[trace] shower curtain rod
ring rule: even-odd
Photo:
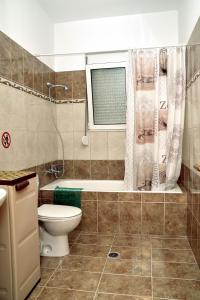
[[[182,45],[184,44],[176,45],[153,47],[143,47],[128,49],[110,50],[106,51],[90,52],[76,52],[66,53],[48,54],[36,54],[33,56],[38,57],[59,56],[65,56],[82,55],[91,55],[103,53],[112,53],[127,52],[130,50],[140,50],[161,49],[166,48],[183,47],[187,47],[200,45],[200,43],[193,43],[195,44]]]

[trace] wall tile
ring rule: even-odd
[[[35,57],[34,62],[34,90],[35,90],[42,93],[43,91],[43,66],[42,62],[38,61]]]
[[[81,206],[83,214],[82,216],[81,227],[81,231],[88,232],[97,232],[97,202],[95,201],[83,201]]]
[[[23,62],[23,49],[15,43],[13,41],[11,44],[11,79],[14,81],[23,85],[24,83],[24,79]]]
[[[117,202],[109,202],[107,201],[103,202],[99,201],[98,204],[98,232],[105,233],[114,233],[119,232],[119,206]]]
[[[74,119],[73,108],[73,104],[58,104],[60,105],[56,105],[57,121],[57,125],[61,133],[66,132],[73,132],[74,128]]]
[[[85,99],[86,97],[86,76],[85,71],[81,70],[82,71],[74,71],[73,74],[73,99]]]
[[[72,77],[73,72],[56,72],[55,75],[55,83],[58,84],[63,84],[67,85],[67,91],[66,91],[62,88],[56,88],[56,98],[57,100],[61,100],[72,99]]]
[[[118,193],[116,192],[98,192],[98,200],[101,201],[116,201],[114,202],[118,201]]]
[[[124,178],[124,174],[125,170],[124,161],[118,160],[110,160],[108,161],[109,173],[109,179],[112,180],[123,180]]]
[[[83,191],[82,194],[82,200],[93,200],[97,201],[97,192],[87,192]]]
[[[140,193],[128,192],[119,192],[119,201],[133,202],[140,203],[141,203],[141,195]]]
[[[145,234],[163,235],[164,233],[164,204],[160,203],[143,203],[142,206],[142,233]]]
[[[107,160],[108,158],[108,143],[107,132],[90,132],[91,153],[91,159],[94,160]]]
[[[125,157],[125,133],[123,132],[108,132],[108,159],[111,160],[123,160]]]
[[[143,193],[141,194],[142,200],[142,202],[164,202],[164,193],[153,193],[149,192],[151,193]]]
[[[64,159],[67,160],[73,160],[74,156],[74,147],[73,132],[63,132],[62,135],[62,139],[64,147]],[[63,159],[63,150],[60,138],[61,137],[57,136],[58,150],[58,159]]]
[[[47,87],[47,83],[50,82],[50,68],[48,66],[44,65],[43,66],[43,79],[42,77],[43,83],[43,94],[47,95],[48,97],[49,93],[49,88]],[[51,91],[52,93],[52,88]]]
[[[91,173],[91,167],[89,159],[87,162],[87,160],[83,160],[81,161],[77,160],[75,161],[74,162],[74,168],[75,178],[78,179],[90,179]]]
[[[120,207],[120,233],[140,234],[141,232],[141,204],[137,203],[125,202],[121,202],[119,203]]]
[[[77,160],[90,160],[90,141],[88,146],[83,145],[82,142],[82,137],[86,134],[83,132],[74,132],[74,159]]]
[[[91,160],[91,177],[92,179],[101,180],[108,180],[109,173],[108,166],[108,161],[100,160]]]
[[[187,193],[178,194],[177,192],[177,194],[173,193],[172,194],[170,193],[166,193],[165,196],[165,202],[168,203],[178,203],[176,204],[181,203],[179,204],[187,203]]]
[[[33,75],[34,69],[34,60],[31,54],[30,54],[26,51],[24,51],[24,81],[24,85],[28,87],[33,89],[33,83],[34,73]]]
[[[11,41],[4,33],[0,31],[0,74],[4,77],[8,79],[11,79]]]
[[[186,216],[187,210],[187,205],[185,204],[170,204],[166,203],[165,206],[165,234],[168,235],[181,235],[185,236],[186,234],[186,224],[187,220]]]
[[[73,104],[73,125],[74,131],[84,131],[85,129],[85,103],[75,103],[77,104]]]

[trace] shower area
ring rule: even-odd
[[[84,67],[87,71],[63,71],[60,63],[61,71],[55,73],[55,81],[47,83],[49,100],[56,108],[56,116],[50,115],[57,135],[58,149],[58,159],[45,171],[56,179],[109,180],[117,180],[119,184],[119,189],[127,191],[163,191],[177,189],[177,182],[181,171],[185,102],[186,80],[185,57],[185,47],[169,47],[167,48],[154,48],[130,50],[117,53],[97,54],[84,54],[85,63]],[[42,60],[65,61],[65,54],[57,56],[38,56]],[[110,181],[110,186],[118,184]]]
[[[187,193],[177,182],[180,175],[182,158],[182,147],[185,105],[186,81],[185,56],[186,47],[176,47],[137,49],[112,54],[84,54],[83,64],[86,71],[64,71],[63,65],[55,75],[54,87],[51,94],[52,102],[56,108],[56,126],[58,146],[58,158],[49,169],[47,175],[51,179],[40,190],[40,204],[47,203],[53,203],[54,190],[57,186],[71,188],[82,188],[82,204],[83,218],[78,230],[87,233],[149,234],[163,236],[185,236],[187,229]],[[66,59],[65,55],[53,56],[63,62]],[[110,110],[110,118],[105,114]],[[99,71],[92,74],[92,70]],[[104,102],[102,106],[98,101]],[[104,96],[106,101],[101,100]],[[115,107],[113,102],[118,103]]]

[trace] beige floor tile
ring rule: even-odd
[[[151,288],[151,278],[149,277],[130,276],[126,275],[121,275],[103,274],[102,278],[101,279],[99,288],[99,292],[110,293],[123,294],[139,296],[151,296],[152,291]]]
[[[199,300],[200,298],[200,281],[187,280],[177,279],[157,278],[153,278],[153,291],[154,297],[171,299],[188,300]]]
[[[36,300],[38,295],[40,294],[43,288],[38,285],[37,285],[28,297],[28,298],[25,299],[28,300]]]
[[[54,269],[51,269],[41,268],[41,279],[39,283],[37,284],[40,286],[44,286],[50,278],[52,275],[54,271]]]
[[[106,263],[105,269],[104,271],[105,273],[122,274],[132,275],[147,276],[151,276],[151,260],[141,260],[117,259],[108,259]]]
[[[144,237],[138,236],[139,237],[127,235],[116,235],[116,236],[113,243],[114,246],[126,246],[135,247],[137,248],[143,246],[151,248],[151,242],[149,238],[148,237]]]
[[[70,290],[65,289],[49,288],[44,288],[44,289],[40,295],[37,299],[40,300],[92,300],[94,296],[94,293],[90,292],[86,292]]]
[[[192,263],[196,263],[194,257],[194,256],[191,250],[183,250],[165,249],[153,249],[152,252],[152,257],[153,261],[160,261],[175,262]]]
[[[76,256],[69,255],[71,256],[66,256],[63,261],[61,267],[64,269],[76,271],[83,271],[98,272],[102,272],[103,268],[105,264],[106,258],[98,257],[94,257]]]
[[[200,272],[199,268],[197,264],[178,263],[158,262],[153,262],[152,271],[153,277],[163,277],[174,278],[187,279],[200,280]]]
[[[110,246],[112,244],[114,237],[111,235],[92,234],[90,235],[81,235],[76,242],[76,243],[85,244],[90,244],[101,245]]]
[[[71,271],[59,269],[55,274],[53,278],[48,282],[48,287],[58,287],[62,288],[79,290],[88,291],[95,291],[97,287],[100,277],[100,273],[95,273],[76,271]]]
[[[73,255],[90,256],[97,257],[106,257],[109,251],[110,247],[108,246],[91,245],[75,244],[74,244],[71,249],[71,250],[70,254]]]
[[[112,294],[108,294],[98,293],[97,297],[95,298],[98,300],[152,300],[152,298],[150,297],[142,297],[132,296],[122,295]]]
[[[182,250],[186,249],[190,249],[190,247],[189,243],[187,239],[168,239],[156,238],[152,238],[152,247],[155,248],[159,248],[176,249],[182,249]]]
[[[55,269],[59,264],[62,260],[62,258],[58,257],[44,257],[44,256],[40,258],[41,268],[46,268]]]
[[[120,258],[123,259],[150,259],[151,255],[151,249],[147,247],[143,247],[137,248],[121,246],[122,247],[117,246],[113,246],[111,250],[112,252],[116,252],[120,253]]]

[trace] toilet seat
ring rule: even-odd
[[[43,220],[56,221],[56,220],[63,221],[67,219],[76,217],[82,214],[82,212],[80,208],[75,207],[71,206],[59,205],[48,204],[44,204],[38,208],[38,216],[39,220]]]

